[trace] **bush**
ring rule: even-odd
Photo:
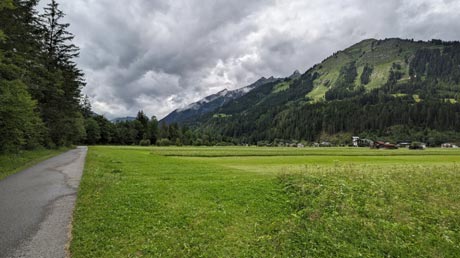
[[[230,142],[219,142],[214,146],[235,146],[235,144]]]
[[[150,146],[151,145],[151,141],[148,139],[144,139],[140,141],[139,145],[142,146]]]
[[[264,147],[272,145],[267,141],[258,141],[257,144],[258,147]]]
[[[159,146],[169,146],[171,145],[171,141],[170,140],[166,138],[163,138],[161,139],[157,142],[158,147]]]
[[[193,141],[193,146],[202,146],[203,144],[203,143],[202,139],[195,139],[197,140]]]

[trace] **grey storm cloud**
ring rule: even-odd
[[[110,118],[131,115],[142,109],[148,114],[162,117],[174,110],[225,88],[232,89],[245,86],[264,76],[287,76],[297,69],[304,71],[333,53],[366,38],[378,38],[399,37],[425,40],[435,38],[447,40],[459,40],[460,0],[342,0],[230,0],[135,0],[131,1],[109,0],[73,0],[61,2],[61,7],[67,15],[66,19],[71,25],[70,29],[76,36],[76,43],[81,49],[81,56],[77,61],[85,73],[88,84],[84,92],[90,96],[94,110]]]

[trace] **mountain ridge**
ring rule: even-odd
[[[314,141],[329,135],[345,134],[347,139],[350,134],[379,137],[388,134],[401,134],[394,131],[405,131],[405,138],[425,131],[425,136],[414,137],[426,141],[429,134],[441,131],[452,132],[460,130],[460,93],[460,43],[437,40],[419,41],[392,38],[383,40],[367,39],[335,53],[302,74],[288,77],[256,88],[239,98],[230,100],[211,112],[194,117],[184,124],[194,127],[197,132],[212,134],[216,137],[240,143],[255,143],[262,140],[291,139]]]
[[[234,90],[225,89],[215,94],[210,95],[196,102],[192,103],[187,106],[183,108],[177,109],[159,121],[162,123],[170,124],[173,123],[183,123],[190,122],[197,119],[195,117],[200,117],[204,115],[214,111],[227,103],[232,100],[238,99],[251,91],[262,85],[273,82],[278,80],[277,78],[271,77],[268,78],[262,77],[254,83],[250,85]]]

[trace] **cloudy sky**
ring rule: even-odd
[[[303,72],[334,52],[367,38],[400,37],[404,38],[460,40],[460,0],[267,0],[65,0],[60,0],[61,8],[67,15],[67,21],[71,23],[70,29],[76,36],[76,43],[81,47],[81,56],[78,61],[85,73],[88,85],[84,91],[90,98],[95,111],[108,117],[133,116],[142,108],[149,116],[154,115],[161,118],[174,110],[225,88],[233,89],[245,86],[264,76],[287,77],[296,69]],[[42,0],[42,6],[48,0]]]

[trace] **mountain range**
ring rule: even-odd
[[[184,108],[175,110],[167,116],[160,121],[168,124],[175,123],[183,123],[192,122],[206,114],[213,112],[233,100],[235,100],[245,95],[251,91],[263,85],[281,80],[273,77],[267,79],[263,77],[251,85],[235,90],[229,90],[225,89],[215,94],[208,96],[201,100],[197,102],[191,104]]]
[[[374,135],[408,134],[436,131],[455,131],[460,129],[459,105],[460,97],[460,42],[445,42],[440,40],[418,41],[394,38],[382,40],[371,39],[365,40],[332,55],[302,74],[298,72],[287,78],[263,78],[251,85],[235,91],[224,90],[172,113],[163,119],[162,122],[183,124],[195,128],[200,131],[221,136],[228,139],[238,139],[243,142],[256,142],[261,140],[292,139],[313,141],[325,135],[349,134]]]

